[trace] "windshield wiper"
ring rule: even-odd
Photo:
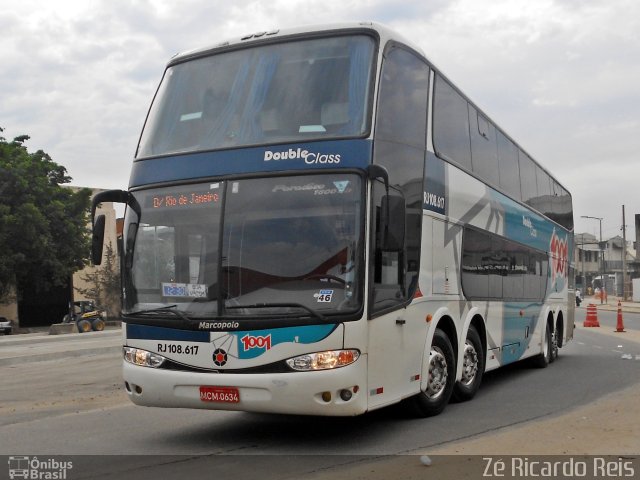
[[[161,307],[154,308],[126,313],[123,315],[129,316],[133,316],[157,313],[169,313],[174,315],[186,321],[192,320],[182,311],[178,309],[176,304],[172,305],[168,305]]]
[[[226,306],[226,310],[235,309],[268,308],[284,308],[291,307],[303,309],[309,313],[314,317],[324,322],[328,320],[325,316],[309,307],[299,303],[290,303],[259,303],[246,305],[242,305]]]

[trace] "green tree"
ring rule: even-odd
[[[51,287],[64,285],[75,271],[83,267],[88,261],[90,237],[87,227],[87,216],[89,212],[91,191],[87,188],[76,191],[61,186],[71,181],[64,167],[54,162],[48,154],[40,150],[34,153],[29,153],[24,143],[30,138],[24,134],[8,142],[0,135],[0,302],[14,289],[18,292],[22,284],[38,291],[44,291]]]

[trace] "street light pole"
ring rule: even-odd
[[[581,218],[593,219],[599,221],[599,225],[600,237],[599,241],[601,256],[600,266],[601,286],[601,304],[605,303],[604,302],[604,294],[606,286],[606,282],[605,282],[603,270],[604,270],[604,250],[602,247],[602,222],[603,218],[599,217],[587,216],[581,216]]]
[[[623,238],[622,261],[622,266],[623,272],[622,276],[623,280],[623,284],[622,293],[623,301],[627,299],[627,251],[626,234],[625,205],[622,205],[622,224]]]

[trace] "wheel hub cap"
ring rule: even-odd
[[[464,352],[462,374],[461,383],[468,385],[472,383],[476,376],[478,369],[478,358],[477,353],[474,348],[472,344],[466,342]]]
[[[430,353],[429,366],[429,376],[426,390],[425,392],[428,397],[432,398],[436,398],[444,392],[447,382],[448,375],[446,358],[441,350],[437,347],[433,347]]]

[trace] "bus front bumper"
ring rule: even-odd
[[[332,370],[266,374],[225,374],[168,370],[143,367],[123,362],[123,375],[126,391],[131,401],[137,405],[176,408],[187,408],[312,415],[351,416],[361,414],[367,410],[366,355],[361,355],[359,359],[351,365]],[[202,388],[237,392],[239,398],[223,397],[234,401],[213,401],[202,396]]]

